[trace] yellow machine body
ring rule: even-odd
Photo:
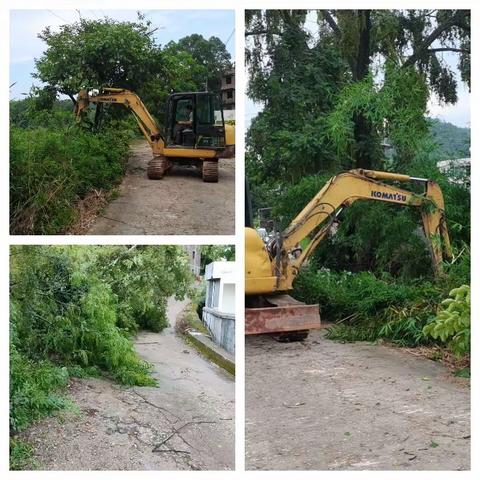
[[[269,294],[276,291],[277,278],[274,273],[274,266],[264,243],[260,236],[254,228],[245,228],[245,295],[264,294]]]
[[[217,148],[209,148],[187,147],[178,146],[170,147],[165,144],[161,131],[156,122],[140,98],[137,94],[128,90],[120,88],[105,88],[97,95],[89,95],[88,90],[82,90],[78,93],[75,111],[77,118],[81,117],[82,113],[86,111],[90,103],[97,104],[118,104],[123,105],[131,111],[137,121],[139,127],[147,141],[150,145],[154,156],[163,156],[172,159],[178,158],[209,159],[224,158],[233,156],[235,144],[235,127],[229,124],[225,124],[225,148],[221,149]]]

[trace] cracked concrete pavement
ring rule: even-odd
[[[119,195],[105,207],[104,211],[94,220],[86,234],[95,235],[172,235],[177,234],[194,235],[234,235],[235,199],[235,159],[219,159],[219,183],[203,183],[197,168],[176,166],[161,180],[148,180],[146,173],[147,165],[152,156],[151,149],[144,140],[135,140],[131,146],[131,154],[128,163],[126,175],[119,188]]]
[[[22,437],[33,444],[36,458],[44,470],[225,470],[234,468],[234,378],[202,357],[169,327],[160,333],[141,332],[135,340],[136,349],[143,358],[154,365],[154,376],[158,379],[159,387],[124,387],[104,379],[75,379],[68,391],[81,413],[66,413],[42,420],[27,430]],[[173,326],[176,316],[187,303],[170,299],[168,306],[168,316]]]
[[[324,331],[313,331],[304,343],[279,343],[264,335],[246,337],[246,470],[468,470],[470,466],[470,393],[467,380],[454,377],[440,364],[422,357],[417,357],[393,347],[360,342],[344,344],[326,340]]]

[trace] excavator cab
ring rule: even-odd
[[[222,104],[220,96],[214,93],[206,92],[171,93],[167,101],[165,125],[165,133],[166,147],[171,148],[179,147],[184,148],[224,149],[226,144],[225,127]]]

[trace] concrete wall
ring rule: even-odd
[[[233,314],[224,313],[208,307],[204,307],[202,315],[203,321],[211,333],[213,341],[231,354],[235,354],[235,318]]]

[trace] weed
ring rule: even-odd
[[[14,437],[10,438],[10,470],[36,470],[39,466],[38,462],[33,458],[33,447],[28,443],[24,441]]]

